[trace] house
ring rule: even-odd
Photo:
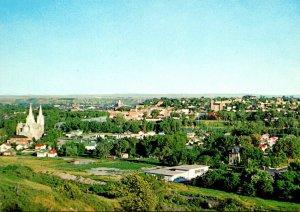
[[[278,139],[279,138],[274,136],[268,139],[268,143],[271,148],[275,145]]]
[[[24,145],[20,144],[16,146],[16,150],[17,150],[20,151],[18,150],[28,149],[28,145]]]
[[[264,153],[265,151],[268,147],[268,145],[266,144],[260,144],[259,146],[262,150]]]
[[[270,136],[267,132],[265,135],[264,133],[261,137],[261,142],[267,141],[269,138]]]
[[[83,132],[84,131],[78,130],[74,131],[69,132],[71,133],[66,133],[66,136],[69,138],[71,138],[75,136],[82,136]]]
[[[236,147],[230,147],[228,148],[229,154],[229,165],[232,165],[240,163],[240,147],[238,146],[234,146]]]
[[[154,131],[149,131],[151,132],[147,132],[147,136],[152,136],[156,135],[156,132]]]
[[[13,151],[10,150],[3,152],[3,156],[14,156],[17,154]]]
[[[188,140],[190,138],[194,138],[195,136],[195,132],[188,132],[187,135]]]
[[[44,150],[48,147],[44,144],[36,144],[35,147],[36,152],[37,151],[42,150]]]
[[[29,145],[30,141],[31,140],[27,137],[23,135],[17,135],[13,137],[8,140],[7,142],[11,144],[14,143],[17,145],[21,144],[22,145]]]
[[[54,149],[50,150],[48,153],[48,157],[57,157],[57,151]]]
[[[157,169],[155,169],[145,172],[148,174],[155,176],[159,176],[163,177],[166,181],[173,182],[183,182],[190,181],[190,180],[202,175],[208,171],[209,170],[209,166],[201,165],[181,165],[179,166],[169,167]]]
[[[145,135],[145,132],[142,130],[137,133],[140,135]]]
[[[8,143],[4,143],[0,145],[0,152],[4,152],[12,148],[11,146],[12,145]]]
[[[128,153],[121,153],[121,158],[124,159],[128,159],[129,157]]]
[[[95,150],[97,146],[97,144],[95,143],[88,143],[90,144],[86,144],[85,147],[86,150]]]
[[[47,157],[48,151],[44,150],[40,150],[42,151],[37,152],[37,157],[40,158]]]

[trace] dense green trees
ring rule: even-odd
[[[150,177],[135,174],[131,174],[122,178],[120,186],[118,195],[122,197],[121,204],[122,208],[126,211],[154,211],[158,203],[158,199],[156,193],[158,191],[153,189],[156,188],[155,184],[157,183],[156,181],[147,179]]]
[[[110,153],[113,147],[114,140],[110,139],[102,140],[101,138],[99,141],[98,139],[96,150],[96,156],[100,158],[105,159],[109,156],[110,156]]]
[[[275,186],[274,190],[276,195],[279,199],[291,201],[300,202],[299,198],[300,192],[300,162],[291,162],[289,166],[289,171],[275,176]]]
[[[84,155],[86,151],[85,148],[84,144],[79,142],[68,142],[62,146],[59,150],[59,155],[66,156],[77,156]]]
[[[300,158],[300,138],[295,136],[296,135],[289,135],[279,140],[274,146],[274,152],[277,156],[281,154],[284,154],[289,158],[293,159]]]

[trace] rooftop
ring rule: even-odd
[[[185,170],[189,170],[203,168],[207,168],[210,166],[202,165],[181,165],[179,166],[169,167],[169,169]]]
[[[162,169],[150,170],[152,171],[148,171],[146,172],[160,175],[173,176],[177,174],[182,174],[182,172],[178,171],[173,171],[166,168],[160,168]]]

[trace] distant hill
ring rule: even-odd
[[[108,105],[115,104],[121,98],[122,102],[128,105],[134,105],[143,101],[150,98],[159,98],[163,97],[170,98],[198,98],[205,97],[209,98],[222,97],[230,98],[231,97],[241,97],[249,94],[249,93],[226,94],[226,93],[208,93],[204,94],[110,94],[88,95],[0,95],[0,103],[5,104],[27,104],[31,103],[36,104],[55,104],[78,103],[89,103],[101,105]],[[282,97],[282,95],[261,95],[267,97]],[[300,95],[284,95],[287,96],[293,96],[300,99]],[[250,94],[255,96],[262,96],[259,94]]]

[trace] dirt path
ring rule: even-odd
[[[80,176],[76,176],[71,174],[65,173],[54,172],[50,171],[41,171],[40,173],[52,175],[56,176],[61,178],[61,179],[74,181],[78,181],[85,184],[92,184],[99,185],[103,185],[107,184],[105,182],[101,182],[97,181],[87,178],[82,177]]]

